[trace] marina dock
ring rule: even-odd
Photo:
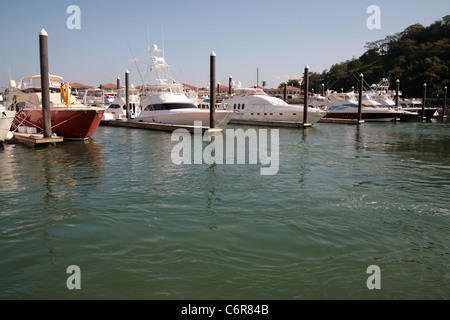
[[[60,142],[63,142],[64,138],[59,136],[46,137],[45,138],[43,134],[34,134],[15,132],[13,138],[11,139],[11,143],[19,143],[24,144],[28,146],[40,146],[52,144],[53,145]]]
[[[364,123],[364,120],[352,119],[347,119],[329,118],[323,118],[319,120],[318,123],[330,123],[349,124],[359,124]]]
[[[178,129],[185,129],[190,132],[194,132],[194,129],[199,128],[199,126],[189,125],[164,124],[160,123],[140,122],[132,122],[117,120],[102,120],[100,125],[106,126],[121,127],[133,128],[142,129],[163,131],[172,132]],[[202,132],[208,131],[210,130],[221,131],[221,128],[212,128],[205,126],[201,126]]]
[[[247,125],[265,126],[276,127],[280,127],[299,128],[303,128],[310,127],[313,125],[308,123],[304,124],[302,122],[286,121],[259,121],[245,120],[241,120],[231,119],[228,124]]]

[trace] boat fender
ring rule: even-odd
[[[70,86],[68,82],[65,82],[64,99],[65,104],[69,107],[70,103],[71,105],[70,96]]]

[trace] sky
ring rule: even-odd
[[[118,76],[124,85],[125,73],[129,69],[131,84],[138,85],[145,83],[148,65],[148,45],[156,44],[164,50],[164,56],[171,69],[171,75],[179,82],[205,88],[209,82],[210,54],[214,51],[216,55],[216,81],[227,86],[230,75],[244,87],[265,81],[267,88],[274,88],[289,79],[302,77],[305,65],[313,72],[322,72],[335,64],[361,56],[366,51],[365,44],[402,31],[407,27],[417,23],[427,26],[450,13],[450,0],[417,0],[413,1],[397,0],[308,1],[296,0],[237,0],[219,1],[215,0],[115,1],[96,0],[86,1],[69,0],[51,1],[22,0],[2,2],[0,9],[1,48],[0,53],[0,92],[7,88],[10,78],[17,82],[24,77],[39,74],[39,32],[44,28],[48,34],[49,73],[64,77],[65,81],[76,82],[91,86],[115,82]],[[366,10],[372,5],[379,6],[379,15],[374,16],[375,12]],[[379,21],[379,29],[368,28],[368,19],[369,25]],[[68,8],[72,5],[78,6],[80,15]],[[79,28],[68,28],[77,24]]]

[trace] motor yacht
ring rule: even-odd
[[[261,88],[234,88],[234,94],[229,98],[224,100],[221,107],[227,110],[236,112],[232,120],[240,120],[264,122],[303,122],[303,113],[304,109],[303,105],[297,105],[289,104],[279,98],[267,95]],[[312,105],[308,106],[308,123],[313,124],[319,121],[328,112]]]
[[[329,112],[324,118],[329,119],[358,119],[358,99],[353,92],[347,93],[337,93],[335,92],[328,95],[324,103]],[[372,99],[366,94],[364,99],[362,99],[361,112],[362,120],[369,122],[374,121],[392,121],[403,114],[405,112],[400,110],[395,110],[395,108],[386,107]]]

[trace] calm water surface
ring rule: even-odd
[[[50,148],[30,148],[18,145],[4,145],[0,152],[0,299],[450,299],[450,201],[450,128],[447,122],[434,121],[353,125],[318,124],[306,130],[280,129],[279,170],[275,176],[261,176],[259,164],[223,165],[174,165],[171,160],[172,141],[170,133],[122,128],[100,127],[91,140],[84,142],[66,142]],[[78,265],[81,271],[81,290],[69,290],[66,285],[69,265]],[[379,265],[381,289],[369,290],[366,284],[369,265]]]

